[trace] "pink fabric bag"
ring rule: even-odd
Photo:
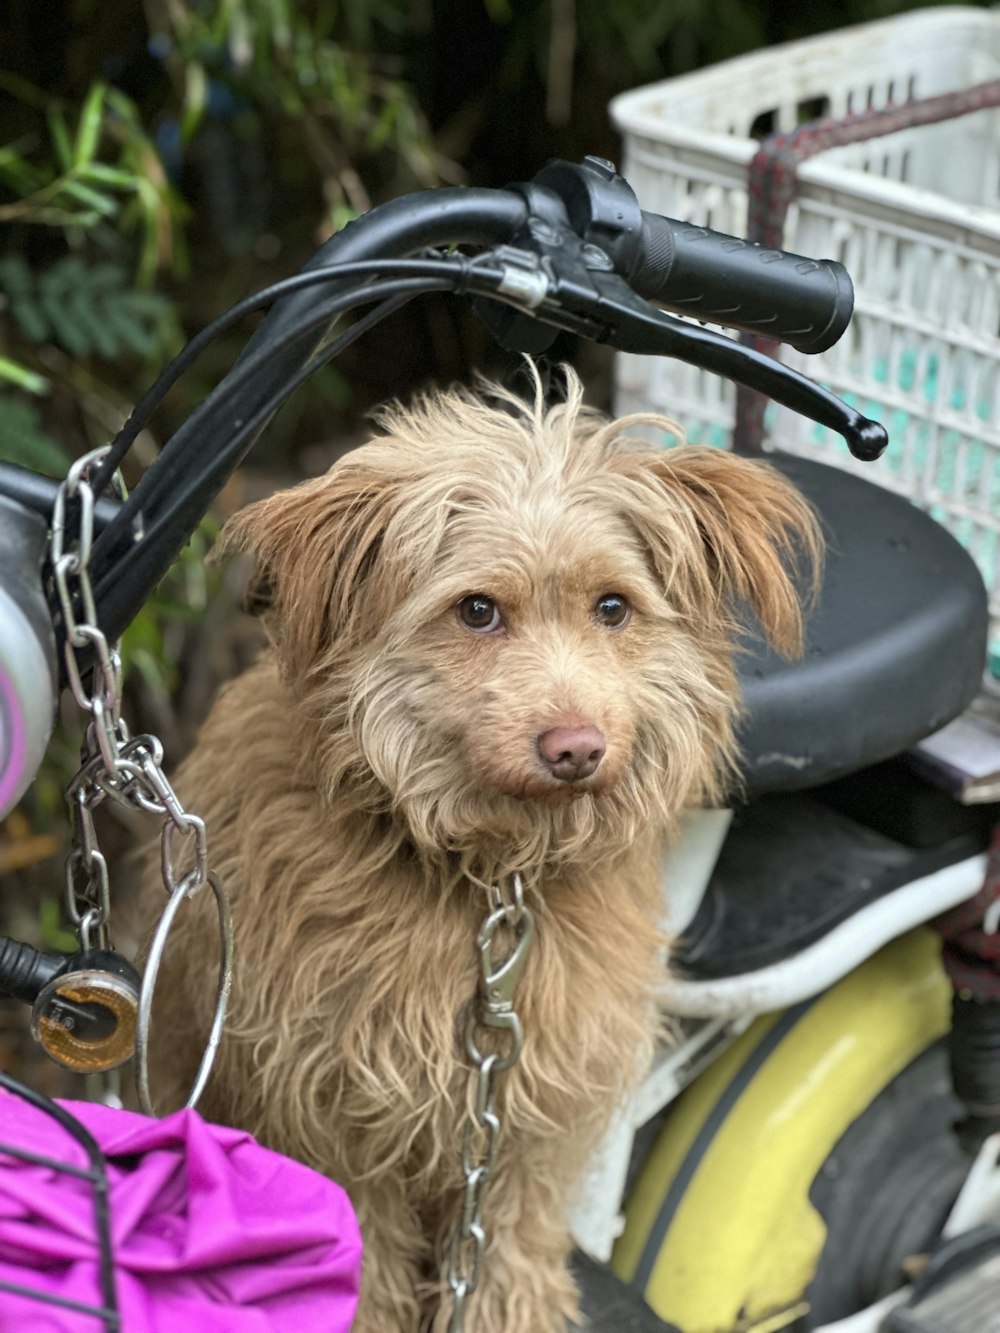
[[[261,1146],[247,1133],[205,1123],[196,1112],[183,1110],[159,1120],[88,1103],[66,1102],[64,1106],[91,1132],[107,1157],[117,1296],[123,1333],[345,1333],[352,1325],[360,1286],[361,1242],[357,1221],[344,1190],[323,1176]],[[102,1305],[92,1184],[49,1167],[20,1161],[0,1151],[0,1279],[94,1306]],[[82,1168],[90,1166],[84,1150],[53,1119],[15,1097],[0,1091],[0,1142]],[[99,1333],[97,1319],[0,1291],[0,1333]]]

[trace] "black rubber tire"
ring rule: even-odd
[[[582,1311],[586,1321],[584,1327],[588,1333],[679,1333],[675,1326],[662,1321],[632,1288],[628,1286],[605,1266],[578,1251],[573,1255],[572,1266],[580,1288]],[[574,1324],[572,1333],[583,1333]]]
[[[903,1261],[909,1256],[926,1252],[939,1233],[971,1164],[954,1135],[953,1126],[963,1111],[951,1088],[946,1047],[942,1041],[931,1047],[901,1072],[847,1130],[815,1179],[809,1196],[827,1225],[827,1236],[815,1276],[807,1292],[811,1312],[798,1327],[805,1333],[865,1308],[906,1282]]]

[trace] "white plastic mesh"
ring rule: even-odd
[[[849,331],[832,351],[811,358],[783,348],[782,357],[888,427],[891,445],[876,465],[855,462],[838,436],[772,404],[766,416],[768,447],[824,458],[908,496],[945,524],[974,553],[990,589],[995,638],[1000,638],[1000,110],[991,110],[821,153],[801,166],[799,191],[788,215],[784,245],[797,253],[841,260],[856,282],[856,312]],[[950,7],[925,11],[771,49],[624,95],[612,103],[612,116],[626,138],[624,172],[646,209],[740,235],[747,231],[747,169],[757,144],[750,131],[789,130],[807,120],[962,89],[1000,77],[1000,13]],[[681,421],[695,442],[728,445],[734,419],[735,389],[706,372],[662,359],[622,355],[617,364],[617,410],[661,410]]]

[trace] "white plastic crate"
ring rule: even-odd
[[[772,404],[767,413],[767,447],[817,456],[900,491],[942,520],[973,551],[990,588],[995,630],[1000,621],[1000,113],[994,109],[820,153],[800,166],[798,190],[786,220],[785,249],[844,262],[856,284],[856,312],[849,331],[832,351],[811,358],[783,347],[782,359],[822,382],[890,430],[890,448],[875,465],[855,462],[838,436]],[[624,136],[624,172],[646,209],[736,234],[747,233],[747,175],[760,133],[791,130],[805,121],[960,90],[1000,77],[1000,13],[964,7],[931,9],[769,49],[621,95],[611,103],[612,118]],[[733,427],[734,387],[703,371],[664,359],[621,355],[616,369],[618,411],[660,410],[682,421],[692,441],[726,445]]]

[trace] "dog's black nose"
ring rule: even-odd
[[[606,751],[605,737],[597,727],[591,725],[583,727],[554,727],[540,734],[537,740],[537,746],[540,757],[554,777],[565,782],[582,780],[595,772]]]

